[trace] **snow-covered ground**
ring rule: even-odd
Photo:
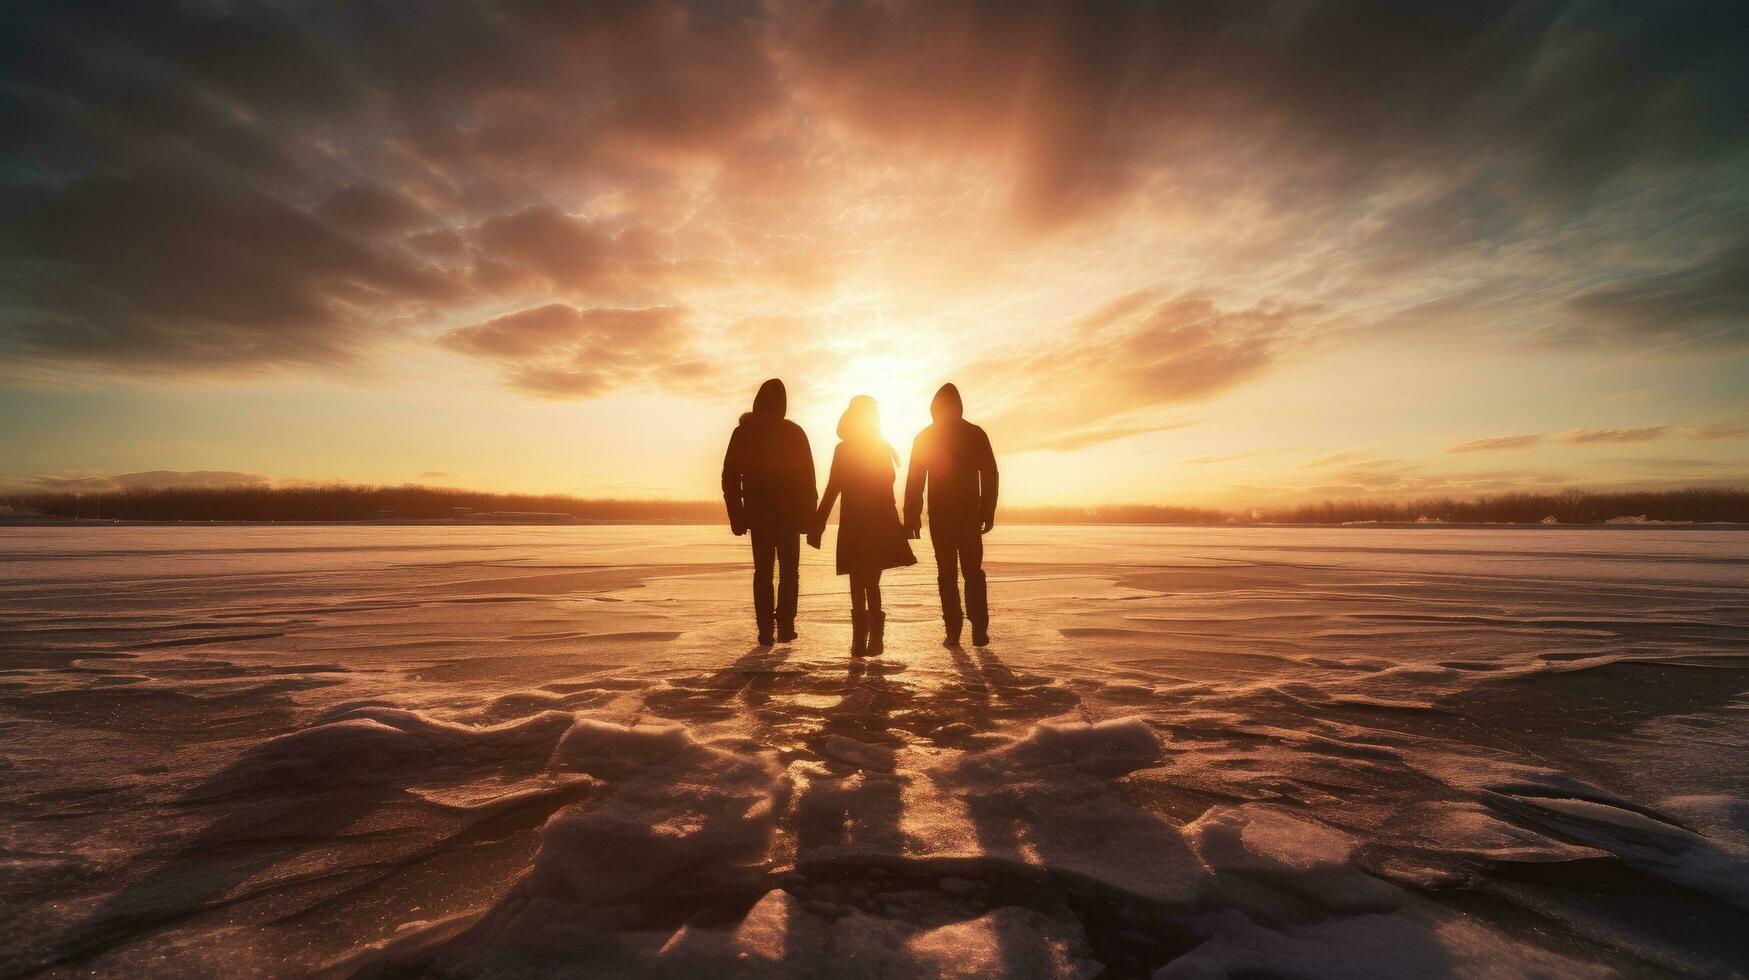
[[[196,975],[440,973],[447,976],[1572,976],[1749,973],[1749,531],[1704,529],[1000,528],[988,539],[995,642],[986,649],[942,647],[931,562],[888,575],[889,653],[867,664],[848,660],[848,601],[823,552],[806,552],[800,642],[754,646],[742,541],[712,527],[113,527],[0,529],[0,974]]]

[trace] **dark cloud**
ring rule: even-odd
[[[1540,434],[1519,435],[1484,438],[1457,444],[1447,447],[1446,453],[1467,453],[1512,450],[1528,448],[1537,444],[1541,438]]]
[[[1528,190],[1577,200],[1623,169],[1652,157],[1696,158],[1738,148],[1749,132],[1734,101],[1743,81],[1741,19],[1714,5],[1646,8],[1548,2],[1175,4],[955,3],[902,0],[882,3],[792,3],[781,20],[810,95],[830,111],[882,136],[1013,155],[1017,197],[1024,208],[1046,221],[1065,219],[1112,200],[1165,156],[1168,168],[1192,175],[1200,166],[1258,162],[1246,177],[1277,181],[1283,194],[1343,194],[1393,171],[1453,177],[1431,200],[1489,202]],[[1453,235],[1448,222],[1426,229],[1436,235]]]
[[[1704,345],[1749,344],[1749,235],[1692,263],[1671,271],[1623,279],[1576,294],[1568,304],[1582,319],[1567,332],[1569,337],[1587,338],[1622,333],[1642,343],[1675,344],[1698,342]]]
[[[560,302],[507,314],[447,332],[439,340],[448,349],[499,365],[511,386],[540,398],[587,398],[624,384],[692,380],[709,373],[709,366],[683,355],[690,335],[685,328],[686,310],[674,307],[580,309]]]
[[[1651,441],[1662,437],[1668,430],[1670,426],[1660,425],[1625,429],[1592,428],[1572,430],[1561,434],[1556,438],[1561,442],[1578,445],[1604,443],[1630,443]]]
[[[345,361],[383,329],[375,314],[428,307],[457,297],[457,286],[445,274],[395,250],[379,248],[339,232],[316,217],[246,185],[143,176],[85,178],[51,188],[0,192],[0,247],[8,257],[0,283],[13,312],[0,341],[17,352],[171,368]]]
[[[414,198],[396,188],[376,183],[365,182],[342,188],[326,199],[316,210],[316,214],[336,226],[370,238],[377,238],[430,225],[436,221],[435,216]]]
[[[1744,18],[1729,4],[1612,4],[1567,0],[1315,3],[826,2],[574,4],[497,0],[419,6],[376,0],[300,4],[68,2],[12,10],[0,59],[0,347],[10,357],[189,372],[351,363],[382,337],[479,311],[563,301],[579,309],[708,307],[685,290],[789,289],[829,297],[835,270],[823,244],[848,225],[845,255],[892,244],[858,241],[854,214],[941,216],[940,201],[899,202],[927,181],[971,174],[994,190],[951,200],[970,220],[1019,229],[1001,243],[1016,250],[1099,219],[1244,205],[1238,268],[1261,283],[1293,271],[1308,294],[1426,285],[1390,302],[1437,314],[1438,328],[1483,321],[1544,338],[1660,346],[1742,341],[1749,312],[1740,180],[1749,134]],[[1072,446],[1172,424],[1159,410],[1217,394],[1274,364],[1296,330],[1266,311],[1164,309],[1151,327],[1133,319],[1065,341],[1012,361],[1052,378],[1030,392],[1049,412],[1037,422],[1010,415],[1023,444]],[[586,365],[551,356],[509,368],[521,388],[539,394],[597,392],[664,372],[602,367],[602,349]],[[1539,259],[1516,278],[1454,273],[1437,263],[1485,262],[1513,247]],[[714,350],[666,368],[676,386],[707,376]],[[822,186],[868,199],[817,204]]]
[[[665,162],[717,148],[768,117],[780,98],[755,18],[674,3],[581,6],[569,13],[538,3],[447,4],[411,11],[395,3],[363,2],[307,5],[70,3],[14,11],[0,69],[0,298],[6,309],[0,348],[15,355],[194,371],[348,362],[403,323],[429,312],[545,293],[647,303],[654,299],[641,274],[665,275],[626,234],[632,221],[607,227],[554,206],[549,198],[663,187]]]

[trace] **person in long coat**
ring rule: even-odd
[[[884,615],[879,584],[884,570],[916,563],[898,515],[894,493],[898,455],[881,435],[877,403],[865,394],[853,397],[836,430],[839,437],[809,543],[818,548],[827,520],[840,494],[843,499],[836,549],[836,573],[849,576],[852,605],[852,656],[879,655],[884,649]]]
[[[920,536],[926,488],[929,530],[936,563],[948,647],[958,647],[964,618],[971,620],[973,645],[987,645],[989,620],[982,536],[991,530],[995,522],[999,477],[990,441],[983,428],[964,420],[962,398],[951,382],[941,387],[930,405],[933,423],[916,436],[909,461],[905,498],[905,526],[910,537]],[[963,618],[957,579],[962,572],[966,586]]]
[[[785,643],[796,639],[795,621],[799,584],[798,569],[800,536],[812,526],[816,499],[814,463],[806,433],[786,418],[787,396],[781,380],[771,378],[760,387],[750,412],[743,414],[728,443],[722,470],[722,489],[732,531],[738,536],[750,532],[754,564],[753,594],[760,645],[771,645],[775,637]],[[777,569],[778,585],[774,598],[772,583],[773,566]]]

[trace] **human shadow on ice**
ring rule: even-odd
[[[756,713],[770,701],[774,688],[782,678],[801,674],[802,670],[785,667],[792,651],[787,645],[755,646],[728,665],[710,674],[674,679],[665,687],[649,692],[644,699],[645,707],[662,716],[688,721],[716,721],[734,717],[737,712],[734,702],[738,699]]]

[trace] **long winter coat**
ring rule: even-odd
[[[864,573],[917,563],[899,519],[894,496],[896,471],[891,449],[883,440],[870,443],[840,442],[836,448],[816,521],[816,533],[822,529],[837,497],[842,493],[843,501],[837,541],[836,574]]]

